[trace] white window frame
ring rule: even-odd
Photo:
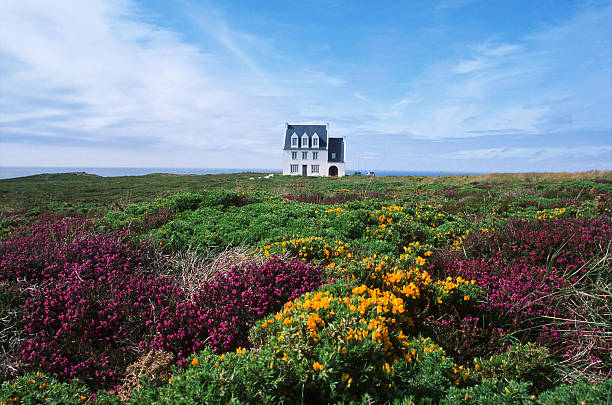
[[[314,173],[319,173],[319,169],[320,165],[316,164],[317,165],[311,165],[311,172]]]
[[[299,147],[298,142],[299,137],[298,136],[295,132],[291,137],[291,147],[293,148],[297,148]]]
[[[312,153],[313,155],[313,160],[318,160],[318,152],[314,152]]]
[[[299,169],[299,165],[297,164],[291,164],[290,167],[290,172],[293,173],[298,173]]]
[[[291,152],[291,156],[292,160],[297,160],[297,156],[298,152],[294,151],[295,152]]]
[[[312,147],[319,147],[319,138],[318,134],[315,133],[312,138]]]
[[[307,160],[308,158],[308,152],[302,152],[302,160]]]
[[[309,148],[309,138],[307,134],[305,132],[302,137],[302,148]]]

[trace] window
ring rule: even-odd
[[[291,163],[290,168],[291,173],[297,173],[298,171],[298,167],[300,166],[296,164],[292,164]]]
[[[314,173],[319,173],[319,165],[311,165],[311,172]]]
[[[313,160],[317,160],[318,158],[318,152],[313,152]]]
[[[302,143],[301,147],[304,148],[308,148],[309,146],[309,139],[307,135],[305,133],[302,137]]]
[[[302,152],[302,159],[305,160],[308,158],[308,152]]]
[[[312,138],[312,147],[317,147],[319,146],[318,143],[319,138],[317,134],[315,133]]]
[[[337,153],[333,152],[331,154],[331,159],[336,159],[336,154]]]
[[[298,147],[298,138],[297,134],[294,133],[291,138],[291,146],[294,147]]]
[[[297,160],[297,152],[291,152],[292,160]]]

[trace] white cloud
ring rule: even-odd
[[[505,56],[512,53],[516,52],[522,49],[522,46],[515,44],[501,44],[497,45],[489,44],[483,44],[477,47],[478,51],[487,56],[492,56],[496,57]]]
[[[409,95],[405,97],[398,101],[393,104],[394,107],[402,107],[408,104],[410,104],[418,102],[420,100],[414,95]]]
[[[397,132],[402,129],[421,137],[432,139],[467,137],[485,134],[497,134],[501,132],[531,134],[574,131],[580,132],[610,128],[612,101],[610,97],[612,49],[609,40],[612,30],[608,23],[612,16],[612,7],[584,8],[560,25],[546,27],[536,32],[527,33],[513,43],[507,42],[500,43],[488,37],[479,43],[465,46],[461,57],[436,62],[419,77],[415,78],[409,86],[407,99],[419,98],[419,104],[402,109],[403,113],[396,123]],[[404,104],[395,102],[388,108],[393,109]]]
[[[459,62],[458,64],[451,69],[451,73],[461,74],[470,73],[487,67],[486,61],[482,59],[473,59],[471,60],[467,60]]]
[[[463,150],[450,153],[444,155],[444,158],[464,160],[491,159],[520,159],[530,161],[540,161],[553,158],[558,158],[578,155],[584,157],[599,156],[612,153],[612,146],[584,146],[571,148],[565,147],[502,147],[481,149]]]
[[[355,91],[352,93],[354,97],[360,100],[364,101],[368,101],[368,98],[364,96],[359,92],[357,91]]]
[[[3,147],[31,142],[29,147],[49,151],[45,164],[62,164],[64,156],[46,145],[44,139],[87,149],[99,144],[130,145],[133,154],[141,153],[149,147],[165,146],[166,150],[193,148],[200,150],[202,158],[219,150],[227,151],[227,166],[241,164],[239,154],[246,150],[264,157],[271,146],[277,147],[283,123],[295,114],[297,107],[288,102],[287,91],[270,79],[249,48],[271,53],[271,48],[254,35],[233,30],[221,15],[207,15],[205,20],[210,36],[226,50],[225,54],[187,44],[173,32],[145,21],[143,13],[127,0],[70,0],[59,2],[24,0],[3,3],[0,19],[0,57],[3,61],[0,77],[0,131]],[[300,80],[322,86],[338,87],[344,84],[343,79],[312,69],[303,69]],[[118,161],[110,160],[108,164],[129,165],[129,154],[116,153]],[[201,161],[183,161],[179,158],[170,165],[203,166]],[[164,165],[151,152],[149,165]],[[20,157],[23,164],[32,164],[31,154]],[[236,74],[241,65],[247,68],[246,73]],[[134,139],[142,145],[133,149]],[[260,165],[270,164],[261,158]]]

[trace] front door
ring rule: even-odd
[[[303,176],[307,176],[307,165],[302,165],[302,174]]]

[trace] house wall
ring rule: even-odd
[[[345,164],[346,163],[333,162],[329,162],[327,165],[328,169],[327,167],[326,175],[326,177],[329,172],[329,166],[336,166],[338,169],[338,177],[343,177],[346,175]]]
[[[323,149],[317,150],[305,150],[296,148],[295,150],[283,150],[283,175],[302,175],[302,165],[307,165],[307,176],[319,176],[323,177],[327,176],[328,170],[328,165],[325,157],[327,156],[327,151]],[[291,173],[290,168],[291,164],[298,164],[298,173]],[[315,163],[319,165],[319,173],[312,173],[312,167]],[[312,152],[318,152],[318,159],[314,160],[312,157]],[[302,159],[302,152],[307,152],[308,158],[306,159]],[[297,152],[297,160],[292,159],[292,152]]]

